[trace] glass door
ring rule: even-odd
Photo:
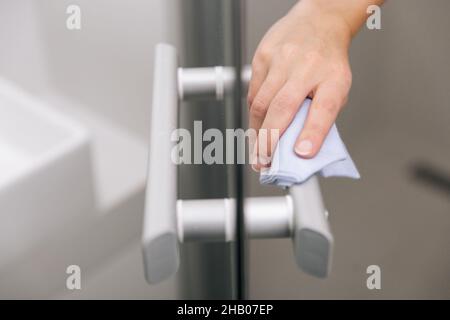
[[[155,87],[153,100],[152,133],[153,138],[150,143],[150,153],[146,216],[144,223],[144,257],[147,264],[147,280],[157,282],[177,272],[181,285],[181,298],[212,299],[247,299],[246,283],[247,259],[247,239],[265,239],[288,238],[292,241],[293,256],[298,267],[307,273],[322,278],[329,275],[333,238],[328,225],[327,216],[316,176],[301,184],[289,187],[285,196],[253,197],[244,196],[245,182],[243,177],[246,154],[246,139],[251,139],[251,130],[244,130],[243,114],[244,86],[249,80],[250,70],[241,64],[243,36],[242,23],[244,1],[227,1],[183,1],[184,37],[184,47],[181,51],[181,68],[177,69],[176,48],[169,45],[161,45],[157,47]],[[185,134],[180,133],[177,144],[193,136],[194,142],[171,150],[169,135],[177,126],[176,121]],[[207,161],[209,149],[223,153]],[[184,158],[181,162],[173,162],[173,150],[177,158]],[[162,184],[152,183],[152,180],[169,180]],[[177,121],[178,110],[181,115]]]

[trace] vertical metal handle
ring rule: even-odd
[[[324,278],[329,274],[331,266],[332,250],[334,241],[330,230],[318,180],[315,176],[302,184],[290,187],[290,193],[293,204],[293,232],[292,237],[294,249],[294,253],[297,264],[302,270],[314,276]]]
[[[158,44],[156,48],[151,121],[151,126],[149,160],[147,183],[145,212],[142,238],[146,280],[150,283],[156,283],[175,273],[179,264],[179,254],[176,217],[177,189],[177,168],[171,157],[171,152],[175,142],[171,142],[171,133],[177,128],[178,116],[178,99],[177,76],[178,61],[176,50],[173,46],[165,44]]]

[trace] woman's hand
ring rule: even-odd
[[[278,129],[280,137],[289,125],[305,98],[309,96],[313,99],[305,125],[295,144],[295,152],[301,157],[310,158],[316,155],[342,107],[346,102],[351,85],[352,77],[348,59],[348,50],[352,36],[365,20],[367,5],[377,1],[359,0],[302,0],[288,14],[271,27],[258,46],[252,62],[252,77],[249,85],[248,102],[250,109],[250,127],[260,132],[257,140],[261,140],[261,129],[267,129],[265,137],[271,137],[270,130]],[[264,143],[259,142],[254,149],[258,162],[252,167],[257,170],[268,164],[278,141],[276,135]]]

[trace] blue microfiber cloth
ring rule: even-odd
[[[296,140],[302,129],[311,103],[311,99],[306,99],[290,125],[281,137],[278,143],[273,156],[270,168],[261,169],[260,180],[260,184],[270,184],[284,187],[288,187],[295,184],[301,184],[313,175],[318,173],[324,177],[347,177],[357,179],[361,178],[359,173],[340,137],[335,124],[331,128],[318,154],[313,159],[303,159],[294,152],[294,147]]]

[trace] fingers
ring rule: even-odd
[[[272,100],[283,85],[285,80],[285,79],[281,72],[275,68],[272,68],[264,82],[262,84],[250,107],[250,127],[258,130],[261,126],[266,116],[267,111]]]
[[[247,101],[249,108],[250,108],[256,95],[265,79],[267,77],[268,71],[269,70],[268,65],[265,64],[261,64],[253,63],[252,67],[252,71],[251,78],[249,83]]]
[[[318,86],[310,107],[303,129],[298,138],[295,144],[295,152],[300,156],[304,158],[312,158],[318,153],[330,129],[334,123],[339,112],[345,103],[349,88],[350,87],[342,83],[330,81]]]
[[[264,137],[258,134],[258,155],[261,162],[260,166],[256,166],[257,169],[264,165],[270,163],[271,158],[275,149],[279,139],[291,122],[297,112],[299,107],[308,94],[311,88],[305,85],[306,82],[302,79],[289,79],[279,91],[271,102],[260,130],[260,132],[268,132]]]
[[[251,112],[251,107],[256,96],[267,77],[269,70],[271,58],[271,54],[264,50],[262,44],[260,44],[256,52],[252,62],[252,73],[249,85],[248,91],[247,102],[249,109],[249,128],[255,130],[255,133],[249,141],[249,145],[251,152],[250,154],[252,166],[256,163],[256,140],[257,132],[262,122],[261,118],[261,114],[264,114],[264,110],[260,111],[255,109]]]
[[[253,101],[257,94],[260,88],[267,76],[273,60],[274,54],[274,43],[277,43],[284,36],[283,32],[276,31],[271,29],[267,33],[261,41],[256,51],[252,61],[252,75],[249,84],[247,100],[249,108],[253,103]],[[278,26],[280,22],[274,23],[274,27]]]
[[[249,128],[256,130],[256,134],[258,134],[260,128],[266,116],[267,111],[272,100],[283,85],[285,81],[285,73],[282,68],[275,65],[271,67],[271,68],[259,89],[256,95],[252,100],[249,113]],[[250,141],[250,147],[252,151],[252,162],[254,170],[258,170],[257,163],[257,149],[256,141]]]

